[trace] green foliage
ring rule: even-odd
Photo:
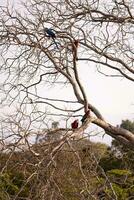
[[[113,139],[111,148],[108,148],[104,155],[101,159],[100,161],[100,165],[104,170],[109,181],[110,181],[112,188],[111,188],[109,184],[108,183],[104,191],[114,199],[114,195],[115,195],[116,195],[118,200],[122,200],[131,199],[133,198],[134,190],[134,186],[133,188],[134,182],[134,151],[131,150],[122,144],[115,140],[114,141]],[[122,128],[124,128],[132,132],[134,132],[134,122],[132,122],[128,120],[123,120],[120,126]],[[113,189],[115,194],[114,194],[113,195]],[[103,177],[103,173],[101,176]]]
[[[5,191],[10,194],[13,195],[19,191],[18,187],[16,187],[18,186],[13,184],[11,179],[10,174],[6,173],[3,174],[1,174],[0,179],[0,187],[2,191]]]
[[[106,194],[114,199],[115,199],[115,195],[116,196],[118,200],[125,200],[132,196],[133,193],[132,190],[134,191],[134,187],[133,189],[132,186],[134,183],[134,177],[131,171],[130,170],[126,170],[112,169],[114,170],[107,171],[106,176],[107,174],[108,180],[109,180],[111,184],[106,184],[104,190]],[[103,178],[103,186],[105,183],[105,178]]]
[[[0,175],[0,198],[2,199],[6,199],[7,195],[15,196],[13,195],[15,195],[20,191],[21,187],[23,187],[24,182],[24,178],[23,173],[19,172],[7,172]],[[25,186],[22,191],[19,195],[19,196],[24,197],[26,197],[28,194],[28,188],[29,187]]]
[[[128,120],[122,120],[122,123],[118,126],[121,128],[127,129],[127,130],[132,132],[133,134],[134,132],[134,121],[131,121],[127,119]],[[126,147],[122,144],[121,145],[118,141],[114,140],[112,142],[112,146],[113,146],[117,148],[118,148],[119,145],[119,150],[121,147],[122,151],[124,148],[124,150],[128,148]]]
[[[9,161],[6,171],[0,176],[0,200],[8,200],[10,197],[11,199],[18,194],[18,199],[23,199],[24,198],[36,200],[45,198],[41,195],[44,195],[46,200],[49,200],[53,193],[55,199],[76,200],[88,200],[93,198],[89,195],[90,191],[95,196],[102,192],[104,195],[106,200],[112,200],[109,198],[114,198],[113,189],[118,200],[125,200],[133,195],[134,189],[134,179],[133,172],[130,168],[125,168],[124,161],[120,158],[116,157],[111,148],[99,143],[92,143],[87,140],[83,140],[78,142],[70,141],[70,147],[67,143],[57,152],[54,158],[54,162],[51,162],[50,167],[45,167],[50,160],[50,154],[57,144],[55,143],[50,146],[48,152],[48,146],[42,145],[37,145],[36,150],[40,155],[38,158],[36,157],[28,151],[21,153],[15,152],[12,157]],[[4,166],[9,156],[1,156],[2,160],[1,166]],[[28,183],[26,182],[31,174],[38,170],[38,175],[29,180]],[[39,166],[34,164],[41,160],[43,161]],[[42,188],[47,188],[44,194]],[[24,168],[24,162],[28,164]],[[107,181],[108,179],[111,184]],[[56,167],[54,164],[55,161]]]
[[[126,146],[122,144],[121,145],[118,141],[114,140],[112,141],[112,145],[111,149],[113,150],[114,157],[118,157],[114,155],[116,155],[120,154],[122,164],[123,163],[125,167],[125,168],[130,169],[131,169],[131,170],[134,174],[134,151],[130,149]],[[122,128],[124,128],[132,132],[133,134],[134,132],[134,121],[126,120],[122,120],[122,122],[120,126]]]
[[[115,195],[117,196],[118,200],[126,200],[128,197],[128,193],[127,189],[125,189],[119,186],[118,184],[112,183],[112,186],[113,190],[112,192],[112,189],[107,189],[106,193],[107,192],[110,196],[113,196],[113,192],[114,190]]]
[[[3,189],[3,194],[0,195],[6,195],[5,191],[6,191],[9,196],[15,196],[16,194],[23,199],[24,196],[30,199],[37,200],[42,199],[42,189],[47,185],[48,189],[44,195],[46,200],[49,200],[53,192],[55,199],[61,199],[60,192],[61,192],[65,200],[75,200],[88,199],[88,190],[91,191],[96,187],[96,173],[93,172],[95,168],[97,171],[96,164],[94,161],[94,155],[98,159],[103,156],[107,148],[105,145],[98,143],[96,144],[92,143],[88,140],[84,140],[79,142],[71,141],[70,143],[72,150],[66,143],[59,152],[58,151],[55,157],[56,169],[52,162],[49,166],[49,168],[46,168],[46,163],[49,162],[50,156],[49,152],[45,153],[45,148],[49,148],[44,145],[42,146],[36,146],[36,150],[40,155],[39,160],[43,160],[38,170],[38,175],[37,179],[36,176],[29,180],[29,182],[26,186],[25,184],[28,177],[37,170],[34,164],[38,162],[36,157],[28,151],[24,153],[15,153],[10,160],[8,164],[7,174],[8,176],[8,180],[4,186]],[[30,167],[28,164],[25,167],[25,173],[23,173],[23,168],[22,170],[20,166],[24,163],[30,163]],[[7,183],[12,185],[12,191],[10,186],[9,190],[5,190],[6,186],[7,187]],[[3,157],[3,167],[5,162],[8,157]],[[50,146],[50,153],[56,144]],[[61,189],[57,191],[57,185]],[[23,189],[20,193],[20,191],[23,186]],[[50,181],[50,187],[48,184]]]
[[[121,176],[126,175],[124,176],[132,175],[132,172],[129,170],[122,170],[118,169],[115,169],[108,171],[108,173],[114,175]]]
[[[134,120],[133,122],[129,120],[122,120],[122,122],[120,126],[120,127],[128,130],[132,132],[134,132]]]
[[[106,150],[105,153],[101,159],[99,163],[101,167],[102,167],[105,172],[106,172],[113,169],[122,169],[123,166],[124,168],[124,164],[123,164],[121,159],[116,157],[113,153],[111,149],[112,148],[107,148],[107,152]]]

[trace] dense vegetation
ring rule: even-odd
[[[0,2],[0,92],[1,96],[0,101],[0,162],[0,200],[105,200],[134,200],[134,122],[127,120],[122,121],[121,125],[117,126],[106,119],[109,113],[113,118],[117,114],[126,113],[126,99],[131,105],[131,96],[133,89],[125,91],[125,84],[128,89],[128,80],[131,85],[134,81],[134,50],[133,45],[134,5],[132,0],[125,1],[123,0],[64,0],[60,1],[44,0],[9,0]],[[89,139],[93,131],[88,132],[92,125],[100,129],[106,134],[114,138],[110,147],[104,144],[91,142]],[[113,112],[118,106],[121,101],[120,108]],[[121,97],[117,95],[118,91],[122,93]],[[108,76],[113,81],[108,83]],[[124,81],[116,82],[117,79]],[[101,132],[94,133],[100,135]]]
[[[35,156],[32,152],[29,151],[0,154],[0,158],[1,162],[0,166],[1,170],[0,179],[0,200],[17,199],[15,200],[24,199],[31,199],[36,200],[43,199],[47,200],[51,199],[58,200],[64,200],[104,199],[108,200],[115,199],[123,200],[130,199],[134,199],[134,159],[132,151],[119,144],[115,141],[113,141],[111,147],[105,145],[100,143],[93,143],[86,139],[78,141],[69,141],[65,144],[57,151],[53,151],[57,145],[56,142],[48,145],[45,142],[34,145],[34,150],[39,153],[39,156]],[[134,131],[134,123],[127,120],[122,122],[121,126],[126,127],[132,131]]]

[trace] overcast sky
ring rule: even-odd
[[[116,125],[121,123],[121,121],[127,119],[134,120],[134,86],[133,82],[129,81],[124,78],[119,78],[107,77],[98,73],[94,65],[91,66],[87,64],[86,65],[84,64],[80,61],[77,62],[81,63],[79,65],[79,74],[82,82],[85,88],[85,90],[87,94],[89,102],[98,108],[101,113],[106,120],[113,125],[117,126]],[[56,90],[55,89],[50,91],[50,89],[47,90],[49,97],[55,96],[56,98],[58,93],[58,98],[64,98],[66,94],[71,100],[71,94],[72,96],[70,89],[63,87],[62,89]],[[105,136],[102,140],[101,134],[100,136],[97,136],[97,141],[104,141],[105,142],[109,144],[111,140],[109,136]],[[96,137],[94,138],[93,136],[93,140],[96,141]]]
[[[87,92],[88,97],[89,101],[93,104],[99,109],[106,119],[108,119],[114,123],[120,123],[121,119],[130,118],[128,119],[133,119],[134,117],[134,105],[133,107],[134,101],[134,83],[123,78],[120,78],[106,77],[98,73],[96,69],[92,63],[92,65],[87,63],[86,65],[81,61],[79,61],[79,74]],[[18,4],[22,1],[18,0],[10,0],[9,3],[13,2],[14,4]],[[1,0],[0,5],[4,5],[6,2],[5,0]],[[61,96],[62,96],[64,88],[61,92],[60,88]],[[56,94],[57,96],[57,93],[53,91],[52,94]]]
[[[97,72],[96,67],[95,69],[94,65],[85,64],[81,61],[77,61],[79,62],[79,74],[84,86],[90,103],[97,107],[104,117],[107,120],[114,125],[120,124],[122,119],[127,119],[134,120],[134,86],[133,82],[127,80],[123,78],[106,77]],[[58,93],[58,97],[64,97],[66,93],[67,95],[71,97],[71,93],[69,89],[63,88],[64,89],[58,91],[52,90],[49,94],[49,88],[47,92],[49,96],[54,95],[57,97],[57,93]],[[5,0],[1,0],[0,5],[3,5],[5,2]],[[14,2],[21,2],[18,0],[14,0]],[[109,138],[106,140],[109,141]]]

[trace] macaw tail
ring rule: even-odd
[[[53,40],[57,48],[58,50],[59,48],[56,42],[54,37],[52,37]]]

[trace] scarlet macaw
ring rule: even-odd
[[[72,130],[73,129],[77,129],[79,124],[78,122],[78,118],[77,120],[73,120],[75,121],[71,123]]]

